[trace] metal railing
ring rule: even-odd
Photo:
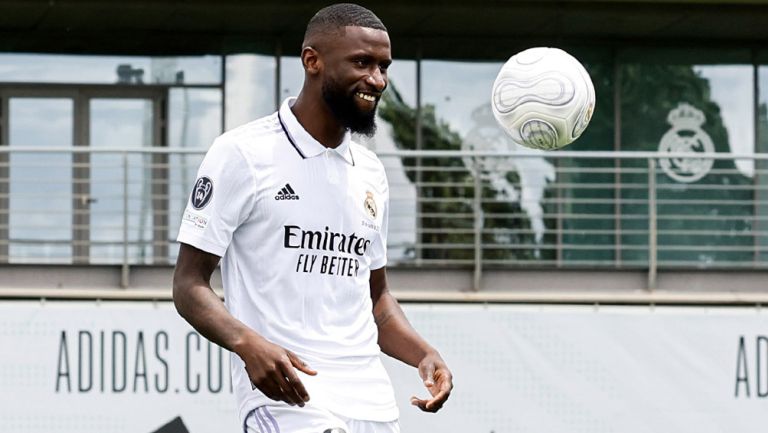
[[[554,152],[546,153],[445,151],[378,152],[389,174],[391,203],[389,230],[390,266],[445,266],[473,268],[476,288],[484,269],[499,267],[648,269],[649,287],[654,287],[657,269],[766,269],[768,258],[768,155],[684,154],[645,152]],[[171,264],[175,261],[177,228],[204,151],[184,149],[137,149],[0,147],[0,263],[122,264],[125,279],[130,266],[142,264]]]

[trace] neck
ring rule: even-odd
[[[324,146],[330,148],[335,148],[340,145],[346,132],[346,128],[341,125],[327,106],[320,94],[313,97],[308,96],[305,87],[299,95],[291,108],[298,121],[311,136]]]

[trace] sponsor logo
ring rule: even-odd
[[[289,184],[287,183],[282,189],[278,191],[275,197],[275,200],[299,200],[300,198]]]
[[[301,250],[297,258],[295,272],[300,273],[314,273],[340,277],[358,277],[362,266],[359,259],[354,256],[364,256],[372,241],[360,236],[353,232],[341,233],[331,231],[327,225],[323,231],[317,230],[305,230],[298,226],[287,224],[284,228],[284,248]]]
[[[213,184],[210,178],[203,176],[198,178],[194,187],[191,199],[192,208],[199,210],[203,209],[211,200],[213,192]]]
[[[127,397],[132,395],[139,399],[149,395],[194,394],[200,393],[215,394],[232,393],[233,389],[228,364],[222,361],[224,354],[223,349],[209,341],[193,330],[177,333],[178,329],[164,329],[160,327],[149,330],[134,330],[92,327],[88,329],[60,329],[56,354],[51,353],[56,361],[55,384],[51,383],[54,393],[60,396],[76,394],[101,398],[109,395]],[[167,426],[152,433],[183,433]],[[97,429],[82,429],[81,431],[104,431]],[[187,355],[174,356],[175,352]]]
[[[208,221],[207,217],[190,211],[186,209],[183,216],[183,221],[193,224],[195,227],[203,229],[207,227]]]
[[[366,211],[370,217],[375,219],[377,214],[377,208],[376,203],[373,197],[373,193],[369,191],[366,191],[366,197],[364,201],[364,207]]]
[[[371,241],[352,232],[348,234],[333,232],[327,225],[324,231],[316,230],[303,230],[301,227],[293,225],[286,225],[284,228],[284,248],[293,249],[320,250],[334,252],[339,252],[363,256],[370,245]]]

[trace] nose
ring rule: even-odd
[[[372,86],[379,92],[383,92],[387,85],[387,81],[386,77],[379,68],[375,68],[367,77],[366,80],[367,84]]]

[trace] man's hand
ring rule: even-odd
[[[411,397],[411,404],[418,407],[423,411],[428,412],[436,412],[441,409],[443,405],[448,398],[453,388],[452,375],[450,371],[443,360],[436,351],[427,355],[419,362],[418,367],[419,374],[423,380],[425,386],[431,394],[432,399],[420,399],[415,396]]]
[[[296,373],[296,369],[314,377],[317,373],[308,366],[293,353],[257,335],[253,335],[248,340],[236,348],[236,352],[245,363],[245,367],[253,387],[257,388],[272,400],[283,401],[291,405],[297,405],[303,407],[305,402],[309,401],[309,395]]]
[[[182,243],[180,247],[174,278],[173,297],[175,306],[179,312],[194,328],[211,341],[237,354],[244,361],[246,371],[253,387],[258,389],[271,399],[301,406],[310,399],[308,393],[297,376],[296,369],[310,375],[317,374],[293,353],[268,341],[230,314],[222,301],[213,291],[210,286],[210,279],[220,260],[218,256],[198,249],[192,246]]]

